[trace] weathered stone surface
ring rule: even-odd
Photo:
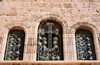
[[[72,3],[65,3],[63,4],[64,8],[72,8]]]
[[[92,16],[89,14],[80,14],[79,17],[82,18],[87,18]]]
[[[92,17],[100,17],[100,14],[93,14]]]
[[[90,61],[88,62],[87,60],[86,62],[82,61],[78,62],[74,61],[74,62],[69,61],[63,62],[65,61],[58,61],[60,62],[56,61],[46,61],[48,62],[44,61],[36,61],[38,62],[34,61],[33,62],[31,61],[20,61],[22,62],[18,61],[14,61],[12,62],[6,61],[5,63],[3,62],[0,63],[0,65],[99,65],[100,62]]]
[[[100,2],[99,0],[87,0],[90,2]]]
[[[59,8],[63,7],[62,3],[51,3],[48,5],[52,8]]]
[[[73,15],[78,13],[78,9],[76,9],[70,8],[66,10],[67,12],[67,14],[73,14]]]
[[[100,22],[100,18],[92,18],[92,22]]]
[[[86,30],[89,26],[91,28],[93,34],[94,35],[92,36],[97,38],[96,39],[94,38],[94,43],[96,49],[96,53],[98,53],[98,55],[96,54],[98,58],[97,60],[100,60],[99,54],[100,56],[100,51],[97,51],[98,48],[96,48],[99,45],[99,49],[100,49],[100,45],[98,44],[98,38],[97,36],[99,32],[100,34],[100,0],[2,0],[0,3],[0,34],[3,36],[0,36],[4,38],[2,38],[2,41],[0,37],[0,48],[1,48],[0,55],[0,61],[3,61],[3,56],[5,51],[6,41],[4,40],[7,40],[7,36],[6,36],[3,34],[7,33],[5,34],[7,35],[10,30],[15,26],[18,26],[23,28],[24,29],[20,29],[25,31],[25,44],[24,51],[23,55],[25,52],[25,59],[22,60],[29,60],[36,61],[37,45],[37,41],[38,27],[41,21],[48,19],[52,19],[55,20],[61,24],[62,28],[63,34],[67,36],[63,36],[63,43],[64,49],[63,47],[64,52],[63,53],[65,58],[64,60],[65,62],[71,60],[71,61],[74,60],[74,61],[78,59],[76,58],[75,54],[76,50],[73,48],[75,48],[74,45],[70,45],[73,44],[75,44],[75,33],[78,27],[85,26],[87,26]],[[90,25],[88,24],[84,24],[81,22],[91,23]],[[84,65],[81,61],[78,65]],[[12,65],[20,65],[18,62],[18,64],[12,63]],[[51,63],[46,63],[46,65],[50,64]],[[35,22],[38,22],[38,24],[35,24]],[[33,36],[32,33],[35,33]],[[40,64],[42,64],[41,61]],[[23,24],[26,23],[25,25]],[[69,63],[71,63],[70,61]],[[32,64],[34,65],[34,63]],[[56,65],[56,63],[54,64]],[[77,63],[75,64],[77,65]],[[23,65],[22,63],[21,65]],[[73,63],[72,65],[74,65]],[[87,65],[89,65],[88,63]],[[17,24],[14,24],[15,23]],[[11,24],[13,25],[10,25]],[[77,25],[74,25],[75,24]],[[32,54],[33,53],[35,54]]]

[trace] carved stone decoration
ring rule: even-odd
[[[27,49],[26,53],[33,53],[33,52],[34,48],[33,50],[34,44],[27,44]]]
[[[35,40],[37,39],[35,38],[28,38],[28,44],[26,45],[36,45]]]
[[[6,48],[4,58],[4,60],[22,60],[23,59],[23,55],[24,43],[25,33],[21,30],[13,30],[9,32],[6,44]]]
[[[32,38],[29,38],[28,40],[28,44],[32,44]]]
[[[62,54],[63,52],[62,45],[63,47],[62,42],[62,32],[61,27],[58,23],[54,23],[56,22],[51,20],[46,22],[41,23],[39,28],[38,35],[37,50],[37,60],[41,60],[41,61],[45,60],[49,61],[50,60],[63,60],[63,54]]]
[[[81,29],[77,31],[76,34],[76,41],[77,55],[77,59],[80,60],[96,60],[95,50],[94,45],[93,41],[94,43],[92,33],[90,31],[83,29]]]

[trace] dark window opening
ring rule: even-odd
[[[37,60],[45,61],[46,59],[46,61],[53,60],[63,60],[63,44],[62,37],[63,39],[62,34],[62,28],[60,24],[52,20],[49,20],[45,22],[41,22],[39,27],[38,30],[38,37],[37,41],[38,39],[37,46]]]
[[[7,38],[6,47],[5,51],[4,60],[23,60],[23,56],[24,44],[25,35],[24,31],[20,30],[14,30],[10,31]]]
[[[79,29],[81,30],[76,31],[76,43],[77,55],[77,59],[80,60],[96,60],[96,57],[94,45],[93,36],[91,32],[87,30],[83,29]]]

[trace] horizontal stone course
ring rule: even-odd
[[[6,65],[4,64],[11,65],[63,65],[61,64],[66,65],[99,65],[100,62],[99,61],[95,62],[97,61],[84,61],[86,62],[82,61],[77,61],[79,62],[75,61],[71,62],[72,61],[52,61],[54,62],[50,61],[36,61],[38,62],[34,61],[13,61],[11,62],[8,61],[4,62],[0,62],[1,65]]]

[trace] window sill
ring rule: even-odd
[[[0,61],[0,65],[6,65],[4,64],[11,65],[22,65],[27,64],[32,65],[37,64],[42,65],[46,64],[44,65],[57,65],[55,64],[60,65],[67,65],[65,64],[71,65],[75,65],[73,64],[80,65],[99,65],[100,63],[100,61]]]

